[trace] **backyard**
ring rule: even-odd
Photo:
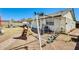
[[[27,40],[15,39],[13,38],[16,37],[17,37],[21,35],[23,29],[20,27],[10,28],[6,28],[4,25],[3,30],[6,32],[2,35],[0,35],[0,49],[3,50],[40,50],[39,42],[37,34],[31,31],[32,33],[30,36],[29,34],[30,31],[28,31]],[[77,42],[71,41],[70,41],[72,36],[71,36],[64,34],[59,34],[58,36],[53,42],[49,43],[46,42],[48,38],[49,35],[52,35],[50,34],[43,34],[45,35],[41,35],[41,40],[42,38],[41,42],[42,40],[42,49],[45,50],[74,50],[76,46]],[[72,33],[77,33],[78,35],[79,29],[75,29]]]

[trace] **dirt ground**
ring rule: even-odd
[[[22,32],[22,28],[21,28],[17,27],[19,28],[9,29],[5,29],[4,27],[5,33],[5,34],[0,36],[0,49],[3,50],[40,50],[39,46],[40,48],[39,44],[39,40],[35,37],[37,35],[35,33],[31,33],[34,35],[29,35],[27,36],[27,40],[15,39],[13,39],[13,37],[17,37],[20,36],[21,32]],[[71,36],[63,34],[61,34],[55,39],[57,40],[55,40],[51,43],[50,44],[46,43],[47,35],[43,35],[43,37],[46,39],[42,39],[42,45],[45,44],[44,48],[43,46],[42,49],[43,50],[74,50],[76,46],[77,43],[72,41],[69,40],[71,40]],[[79,32],[79,29],[78,29],[74,31],[72,32],[74,33]]]
[[[18,34],[22,32],[22,28],[18,27],[12,28],[7,28],[8,24],[8,22],[3,22],[2,25],[2,29],[4,30],[4,34],[2,35],[0,35],[0,43],[10,38],[14,35],[18,33]],[[14,23],[15,26],[22,25],[21,23]]]
[[[19,28],[3,28],[3,29],[5,33],[2,35],[0,35],[0,43],[8,39],[14,35],[18,33],[21,33],[22,32],[22,28],[18,27]]]

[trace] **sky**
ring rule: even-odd
[[[46,15],[54,13],[60,11],[65,10],[65,8],[0,8],[0,15],[2,18],[2,20],[8,20],[12,19],[16,20],[20,20],[24,18],[33,18],[34,16],[34,12],[44,12],[45,15],[46,13]],[[79,8],[74,8],[75,15],[77,20],[79,21],[79,15],[78,17],[79,13]]]

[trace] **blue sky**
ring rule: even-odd
[[[3,20],[10,20],[12,18],[15,20],[19,20],[23,18],[33,18],[35,10],[37,12],[44,12],[45,14],[49,14],[54,13],[58,11],[64,10],[64,8],[0,8],[0,16],[1,16]],[[76,19],[79,20],[79,15],[78,17],[79,13],[79,8],[74,8]]]

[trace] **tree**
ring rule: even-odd
[[[26,21],[30,23],[34,20],[32,18],[30,18],[26,19]]]

